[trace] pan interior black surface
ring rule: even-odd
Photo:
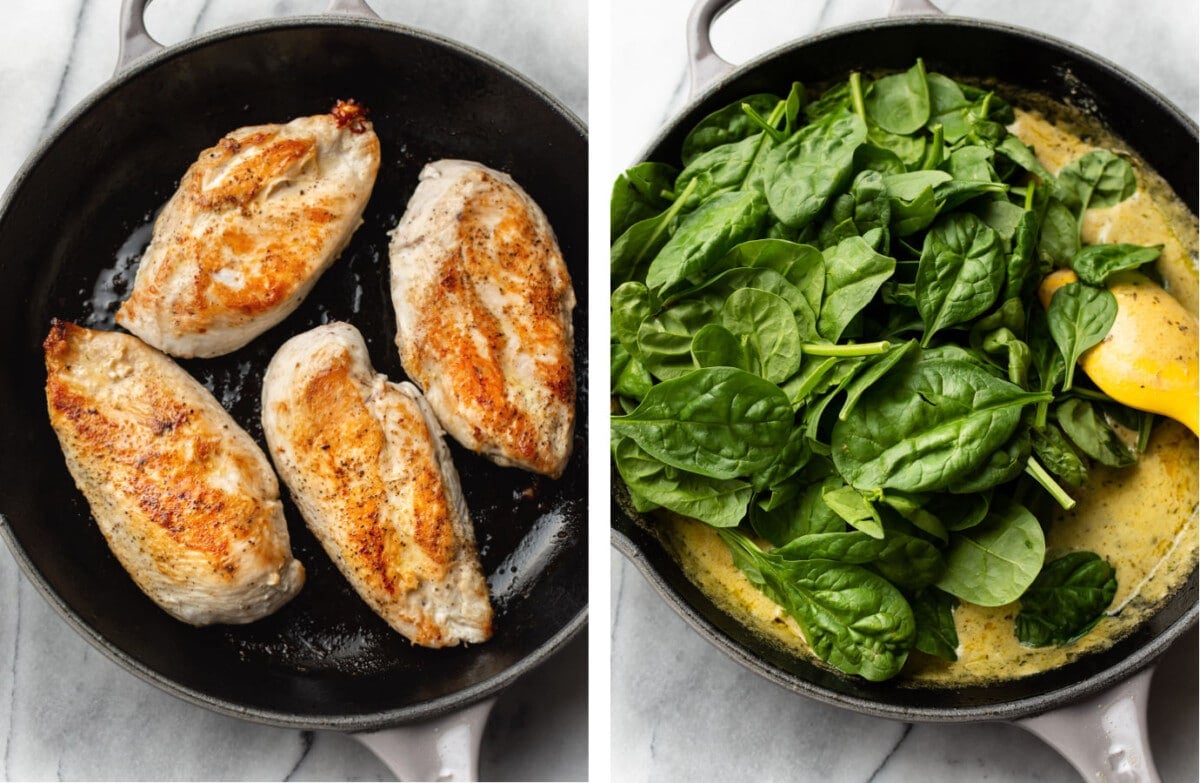
[[[852,69],[868,72],[906,70],[921,56],[928,70],[983,84],[997,83],[1029,90],[1080,110],[1119,136],[1164,178],[1194,214],[1197,210],[1198,142],[1195,124],[1149,88],[1100,59],[1069,45],[1014,28],[969,20],[941,17],[882,21],[833,30],[781,48],[743,66],[685,109],[646,150],[639,160],[674,160],[688,131],[707,114],[756,91],[784,94],[795,79],[810,87],[843,79]],[[935,721],[1010,719],[1040,712],[1109,687],[1151,661],[1197,619],[1197,576],[1195,572],[1156,615],[1108,650],[1040,675],[994,685],[953,688],[922,688],[848,678],[800,658],[763,639],[720,609],[689,581],[648,522],[621,501],[623,487],[614,494],[612,512],[615,545],[626,554],[684,619],[730,656],[785,687],[825,701],[883,717]]]
[[[232,714],[293,725],[363,728],[424,717],[488,694],[581,627],[586,611],[586,135],[579,122],[534,88],[488,61],[443,42],[383,25],[337,20],[299,20],[277,28],[261,25],[198,40],[136,69],[75,115],[15,185],[0,227],[4,374],[0,386],[0,433],[5,443],[3,513],[15,554],[51,599],[84,634],[144,676],[178,693]],[[109,329],[117,302],[132,278],[130,262],[149,238],[148,224],[199,152],[236,127],[326,112],[338,98],[353,98],[368,107],[382,146],[382,168],[365,216],[350,245],[297,312],[251,344],[227,357],[182,362],[262,445],[259,411],[262,371],[284,340],[317,324],[344,319],[363,331],[375,368],[397,381],[404,377],[393,341],[396,328],[388,290],[387,239],[414,188],[422,165],[438,158],[470,158],[510,173],[546,211],[567,259],[579,303],[575,316],[579,400],[573,457],[563,478],[551,480],[495,465],[451,443],[497,607],[496,636],[486,644],[439,651],[413,647],[372,613],[336,571],[289,500],[285,506],[294,548],[309,576],[302,593],[276,615],[251,625],[195,629],[173,620],[142,595],[110,554],[67,470],[46,416],[41,343],[53,317]]]

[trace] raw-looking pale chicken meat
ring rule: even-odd
[[[134,337],[55,321],[44,344],[47,373],[46,391],[49,414],[69,468],[111,550],[142,591],[172,616],[192,625],[251,622],[274,612],[301,590],[306,572],[292,554],[276,478],[265,455],[204,387],[170,359]]]
[[[337,259],[360,223],[380,165],[380,144],[360,105],[340,101],[330,114],[299,118],[286,124],[253,126],[235,130],[199,155],[156,220],[153,235],[138,268],[132,292],[116,315],[117,322],[156,348],[179,357],[211,357],[235,351],[294,312],[323,272]]]
[[[553,232],[542,210],[508,175],[469,161],[443,160],[426,165],[406,211],[393,232],[390,248],[392,298],[397,319],[397,343],[405,373],[421,387],[444,429],[462,445],[504,466],[514,466],[558,478],[571,454],[575,411],[572,309],[576,306],[571,280]]]
[[[283,345],[269,364],[263,386],[262,419],[271,457],[308,525],[336,565],[365,602],[393,628],[415,643],[431,648],[488,640],[492,632],[492,607],[476,551],[474,533],[457,475],[436,420],[412,383],[392,383],[373,369],[362,335],[350,324],[331,323],[298,335]]]

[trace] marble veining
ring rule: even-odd
[[[22,575],[6,548],[0,547],[0,780],[388,780],[392,773],[353,738],[337,733],[300,731],[253,724],[213,713],[170,696],[125,671],[87,643],[59,616]],[[0,92],[7,109],[0,131],[0,188],[7,186],[26,158],[75,106],[112,76],[118,51],[119,0],[40,0],[27,3],[4,3],[0,23]],[[587,118],[587,11],[583,0],[562,3],[539,0],[483,4],[468,0],[422,3],[406,0],[368,0],[383,18],[462,42],[488,54],[543,87],[579,116]],[[502,693],[485,734],[480,761],[483,776],[498,780],[581,780],[587,775],[586,632],[549,661]],[[329,0],[154,0],[146,15],[151,35],[168,44],[243,21],[323,12]]]

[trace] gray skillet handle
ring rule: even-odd
[[[150,35],[145,26],[144,16],[146,8],[152,0],[122,0],[121,15],[121,34],[117,64],[114,72],[120,72],[137,60],[161,50],[165,47]],[[331,0],[326,13],[343,13],[376,20],[381,19],[370,7],[365,0]]]
[[[690,13],[687,23],[687,40],[689,60],[690,88],[690,97],[694,98],[714,83],[732,71],[736,67],[719,56],[712,47],[711,34],[712,26],[716,19],[738,0],[697,0]],[[942,12],[928,0],[893,0],[888,16],[897,16],[927,14],[941,14]]]
[[[145,10],[152,0],[122,0],[120,23],[121,27],[121,34],[118,57],[115,72],[124,70],[135,61],[163,49],[163,45],[150,36],[145,26],[144,18]]]
[[[1043,739],[1065,757],[1087,781],[1099,783],[1161,783],[1151,755],[1147,731],[1146,711],[1153,668],[1151,667],[1111,689],[1091,699],[1040,715],[1015,721],[1018,725]]]
[[[473,705],[465,709],[422,723],[395,727],[379,731],[352,735],[378,756],[401,781],[477,781],[480,741],[495,699],[493,698]]]
[[[326,12],[329,13],[345,13],[379,21],[381,18],[368,4],[365,0],[331,0]]]

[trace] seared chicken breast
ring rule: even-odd
[[[50,421],[60,441],[68,469],[90,505],[93,516],[112,551],[142,591],[172,616],[192,625],[251,622],[275,612],[303,587],[305,570],[292,554],[276,478],[264,454],[204,387],[170,359],[129,334],[91,330],[55,320],[44,345],[47,374],[46,392]]]
[[[373,370],[362,335],[347,323],[331,323],[294,337],[282,346],[268,367],[263,386],[262,420],[271,455],[310,529],[354,589],[391,627],[417,644],[433,648],[485,640],[491,636],[492,608],[476,551],[474,533],[455,469],[436,421],[418,390],[411,383],[392,383]]]
[[[540,207],[507,175],[470,161],[444,160],[426,165],[406,211],[393,232],[390,247],[392,297],[397,319],[397,344],[405,372],[421,387],[444,429],[463,445],[501,464],[559,477],[570,457],[575,411],[572,310],[576,305],[571,280],[553,232]]]
[[[200,154],[156,220],[152,238],[142,258],[131,293],[116,315],[117,322],[156,348],[179,357],[212,357],[236,350],[288,316],[306,296],[322,273],[336,260],[359,225],[380,164],[380,144],[361,107],[351,102],[340,102],[330,114],[300,118],[283,125],[262,125],[237,129]]]

